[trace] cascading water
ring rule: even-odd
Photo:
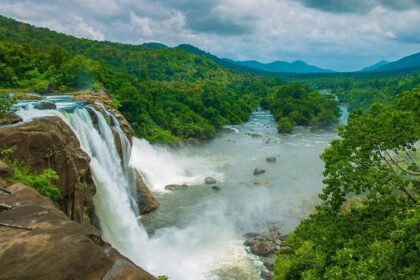
[[[60,109],[59,105],[57,110],[38,110],[29,105],[17,112],[25,121],[33,118],[49,116],[58,116],[68,123],[78,138],[82,148],[91,158],[90,166],[96,188],[96,193],[93,199],[96,213],[99,219],[103,238],[110,243],[123,254],[139,265],[145,264],[147,257],[147,234],[137,220],[138,210],[135,199],[132,194],[135,189],[135,180],[133,172],[128,165],[131,147],[116,118],[110,113],[105,111],[112,120],[113,128],[119,133],[123,155],[121,160],[114,141],[112,129],[108,124],[103,114],[94,109],[77,106],[68,112]],[[88,110],[93,112],[97,121],[96,126]]]

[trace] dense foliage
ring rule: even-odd
[[[278,131],[282,133],[288,133],[292,132],[294,126],[306,126],[310,125],[313,128],[326,128],[336,123],[339,115],[338,103],[335,100],[333,96],[323,95],[309,86],[296,83],[291,83],[273,88],[271,92],[263,99],[262,106],[268,109],[273,113],[278,125]]]
[[[42,195],[52,200],[57,206],[60,201],[61,195],[59,189],[54,183],[59,178],[57,174],[54,170],[50,169],[46,169],[38,173],[34,171],[29,167],[25,165],[21,162],[17,160],[13,160],[9,159],[8,155],[10,151],[6,150],[2,150],[0,154],[2,155],[2,159],[13,171],[13,176],[12,180],[16,182],[20,182],[35,189]]]
[[[388,104],[391,104],[397,95],[405,91],[413,89],[420,84],[420,75],[419,71],[407,71],[409,72],[385,73],[378,74],[372,73],[358,73],[336,74],[317,76],[310,76],[295,78],[298,81],[306,83],[314,87],[331,93],[335,95],[339,98],[340,102],[349,104],[349,112],[358,109],[368,110],[375,101]]]
[[[194,54],[180,48],[173,48],[151,45],[136,46],[79,39],[42,28],[38,28],[9,19],[0,16],[0,88],[19,89],[41,92],[66,92],[74,90],[105,90],[111,94],[115,104],[131,123],[137,135],[152,141],[170,142],[192,137],[202,139],[212,137],[218,128],[226,124],[243,122],[257,105],[260,97],[272,86],[280,83],[277,79],[257,76],[228,70],[215,63],[211,58]]]
[[[399,95],[394,105],[375,104],[367,113],[360,110],[351,113],[347,126],[342,128],[339,133],[341,138],[333,141],[321,157],[325,163],[325,187],[321,196],[324,202],[315,213],[301,223],[286,242],[295,251],[290,255],[279,255],[276,262],[274,279],[418,279],[420,272],[420,210],[418,202],[420,191],[420,155],[416,148],[420,139],[420,87]]]

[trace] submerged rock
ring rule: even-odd
[[[1,279],[90,279],[123,280],[128,279],[151,280],[155,278],[122,255],[108,243],[102,240],[99,233],[95,228],[72,221],[58,209],[54,205],[50,200],[42,196],[35,190],[19,183],[5,187],[10,194],[0,196],[0,204],[15,206],[7,211],[0,211],[0,222],[4,225],[0,226],[0,257]]]
[[[254,185],[262,186],[267,185],[267,181],[265,180],[258,180],[254,182]]]
[[[55,103],[51,102],[42,101],[44,102],[40,102],[34,105],[34,108],[40,110],[52,110],[56,109],[56,107]]]
[[[277,158],[274,156],[270,157],[268,157],[266,158],[266,162],[271,163],[275,163]]]
[[[206,177],[204,181],[206,185],[207,184],[215,184],[216,182],[216,180],[214,178],[210,177]]]
[[[258,175],[262,174],[266,172],[265,170],[257,167],[257,168],[254,169],[253,173],[254,175]]]
[[[262,136],[258,133],[254,131],[248,131],[250,132],[246,132],[246,134],[252,137],[256,137],[254,138],[259,137],[260,137]]]
[[[189,187],[185,184],[169,184],[171,185],[166,185],[164,189],[167,190],[173,190],[186,189]]]
[[[189,139],[185,139],[184,142],[186,144],[192,145],[196,145],[200,144],[200,141],[198,139],[194,138],[187,138]]]
[[[216,186],[212,186],[211,188],[216,191],[220,191],[221,190],[220,187]]]

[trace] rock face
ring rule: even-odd
[[[206,177],[204,181],[206,185],[207,184],[215,184],[216,182],[216,180],[214,178],[210,177]]]
[[[253,172],[254,175],[258,175],[262,174],[266,172],[264,169],[259,168],[255,168]]]
[[[109,244],[102,240],[99,233],[93,227],[80,224],[70,220],[67,216],[55,207],[51,201],[41,195],[35,190],[19,183],[5,187],[9,193],[0,192],[0,204],[11,205],[10,209],[0,208],[0,279],[81,279],[94,280],[98,279],[115,280],[136,279],[143,280],[156,279],[151,275],[140,268],[123,256]]]
[[[91,175],[89,169],[90,158],[80,147],[79,141],[73,132],[64,121],[57,117],[49,117],[47,118],[39,119],[16,126],[0,128],[0,149],[6,149],[14,147],[14,151],[10,155],[11,159],[16,159],[31,167],[34,171],[41,171],[47,168],[51,168],[57,172],[59,179],[56,183],[61,191],[62,200],[60,204],[62,211],[71,218],[79,222],[88,222],[85,212],[85,207],[91,204],[91,198],[95,192],[95,187],[91,180]]]
[[[135,170],[136,182],[137,187],[138,191],[138,202],[140,213],[143,214],[150,212],[158,208],[159,205],[157,201],[152,194],[150,190],[145,183],[140,173]]]

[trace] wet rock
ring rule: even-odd
[[[261,271],[260,275],[261,279],[266,280],[271,280],[272,278],[272,273],[267,271],[263,271],[265,270]]]
[[[212,186],[211,188],[216,191],[220,191],[221,190],[220,187],[216,186]]]
[[[134,170],[135,175],[136,179],[136,184],[138,191],[138,205],[140,213],[143,214],[150,212],[158,208],[159,206],[158,202],[153,195],[149,188],[145,183],[141,175],[138,171]]]
[[[216,180],[212,177],[206,177],[204,181],[206,185],[207,184],[215,184],[216,182]]]
[[[273,271],[275,263],[275,259],[274,258],[270,258],[265,260],[264,260],[263,264],[267,269],[268,270]]]
[[[258,175],[262,174],[266,172],[265,170],[257,167],[257,168],[254,169],[253,173],[254,175]]]
[[[89,222],[85,213],[85,205],[92,205],[92,197],[95,193],[96,189],[92,181],[89,164],[90,160],[89,156],[81,149],[80,144],[75,134],[65,122],[57,117],[47,117],[11,127],[0,127],[0,149],[7,149],[15,147],[11,153],[9,158],[18,160],[29,166],[35,171],[39,172],[44,170],[50,168],[56,171],[59,177],[55,184],[59,187],[62,199],[60,203],[61,210],[71,218],[79,222]]]
[[[167,190],[173,190],[186,189],[189,187],[185,184],[169,184],[171,185],[166,185],[164,189]]]
[[[40,110],[52,110],[56,109],[56,107],[55,103],[51,102],[47,102],[43,101],[44,102],[40,102],[34,105],[34,108]]]
[[[0,160],[0,177],[3,178],[9,178],[13,177],[13,170],[8,167],[10,166],[7,166],[4,162]]]
[[[269,242],[265,242],[258,240],[256,240],[250,244],[250,252],[256,255],[265,257],[273,253],[274,253],[275,247],[268,243]]]
[[[0,226],[0,257],[1,279],[96,279],[119,280],[128,279],[151,280],[155,278],[122,255],[109,244],[101,239],[100,234],[95,228],[77,223],[71,220],[48,199],[42,196],[35,190],[19,183],[6,187],[10,194],[0,196],[0,204],[11,205],[20,205],[6,211],[0,211],[0,222],[10,225],[19,226],[20,228],[5,226]]]
[[[243,237],[248,238],[253,238],[258,236],[258,233],[249,232],[243,235],[245,236]]]
[[[258,137],[261,137],[261,135],[254,131],[248,131],[250,132],[246,132],[246,134],[252,137],[256,137],[254,138]]]
[[[274,156],[270,157],[268,157],[266,158],[266,162],[271,163],[275,163],[277,158]]]
[[[0,117],[0,126],[4,125],[8,125],[18,123],[23,121],[21,117],[20,117],[14,113],[7,113]]]
[[[254,182],[254,185],[262,186],[267,185],[267,181],[265,180],[258,180]]]
[[[185,144],[194,145],[200,144],[200,141],[198,139],[194,138],[189,138],[185,140],[184,141]]]

